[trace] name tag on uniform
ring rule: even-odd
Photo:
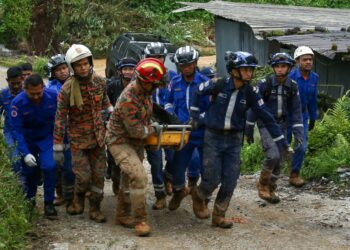
[[[276,90],[272,89],[274,90],[271,90],[272,95],[273,94],[276,94]]]
[[[244,99],[243,99],[239,101],[241,102],[239,103],[246,104],[246,100]]]
[[[177,88],[173,90],[177,92],[183,90],[181,88]]]
[[[223,93],[219,93],[218,96],[223,98],[227,98],[227,94]]]

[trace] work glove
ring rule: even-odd
[[[315,120],[310,120],[309,122],[308,131],[310,131],[314,129],[315,124]]]
[[[62,166],[64,165],[65,158],[64,153],[64,145],[60,144],[55,144],[53,147],[53,155],[54,161],[55,161],[57,165]]]
[[[28,154],[24,157],[24,161],[27,166],[32,167],[36,167],[37,165],[36,159],[32,154]]]
[[[162,126],[157,122],[152,122],[150,126],[153,127],[154,131],[154,133],[155,135],[159,135],[162,130]]]
[[[294,152],[294,151],[290,146],[289,144],[285,143],[278,143],[278,148],[280,153],[281,159],[285,160],[289,159],[293,156]]]
[[[190,119],[187,124],[192,126],[192,130],[195,130],[199,128],[199,121],[197,119],[191,118]]]
[[[253,144],[254,142],[254,126],[246,126],[245,131],[246,140],[249,145]]]

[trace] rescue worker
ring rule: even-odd
[[[184,125],[190,122],[190,107],[192,100],[192,95],[201,83],[209,80],[207,77],[199,73],[196,69],[199,56],[198,52],[192,46],[185,46],[178,49],[174,56],[174,60],[178,67],[181,73],[172,79],[169,85],[166,100],[165,108],[168,112],[177,116]],[[181,202],[190,192],[190,188],[196,185],[202,168],[202,148],[204,133],[204,128],[203,126],[191,131],[190,137],[188,143],[184,146],[182,150],[175,152],[173,161],[170,165],[169,171],[172,176],[173,192],[173,196],[168,206],[169,210],[175,210],[180,206]],[[191,164],[188,172],[193,174],[189,178],[188,182],[189,188],[185,187],[185,175],[187,166],[189,166],[194,150],[198,150],[199,160],[196,164]],[[204,113],[209,104],[209,96],[204,96],[200,98],[201,103],[199,107],[200,113]]]
[[[129,57],[125,57],[120,60],[116,65],[117,71],[118,76],[114,76],[107,80],[107,93],[110,101],[113,106],[114,107],[118,98],[126,86],[130,83],[137,61],[134,59]],[[114,160],[112,156],[107,149],[107,175],[111,176],[112,182],[112,189],[115,195],[119,194],[120,178],[120,167],[116,165]]]
[[[63,205],[66,201],[72,201],[73,197],[75,176],[72,170],[72,159],[68,137],[67,130],[66,132],[64,142],[64,160],[63,164],[56,165],[56,192],[57,196],[54,204],[57,206]],[[60,54],[51,57],[48,62],[46,66],[47,73],[49,81],[46,88],[54,90],[58,94],[61,88],[70,75],[68,66],[65,60],[64,55]]]
[[[17,95],[13,100],[11,104],[11,124],[13,127],[13,135],[17,144],[17,148],[22,156],[23,161],[21,173],[24,179],[24,189],[26,197],[35,206],[35,198],[37,191],[37,187],[40,180],[40,172],[42,172],[44,185],[44,211],[46,216],[50,218],[54,218],[58,215],[53,205],[56,176],[56,165],[54,161],[52,148],[53,144],[53,132],[56,108],[57,108],[57,96],[56,92],[45,88],[43,80],[39,75],[33,74],[24,81],[24,91]]]
[[[0,121],[3,114],[4,118],[4,122],[3,133],[5,142],[9,150],[10,158],[12,162],[12,171],[20,176],[21,165],[20,154],[15,144],[15,140],[13,136],[12,126],[10,124],[11,102],[18,94],[22,92],[23,79],[22,75],[22,71],[20,67],[12,67],[7,70],[7,79],[8,87],[4,89],[0,90]]]
[[[291,171],[290,175],[289,182],[292,186],[299,187],[303,186],[305,182],[300,176],[300,170],[304,160],[305,154],[307,148],[308,138],[308,131],[311,131],[315,127],[315,122],[318,118],[317,99],[318,90],[317,89],[319,77],[316,73],[312,71],[314,56],[313,51],[308,47],[304,46],[300,46],[295,50],[294,55],[294,59],[296,60],[298,67],[292,70],[290,74],[290,78],[297,82],[301,100],[304,132],[303,142],[302,147],[299,147],[295,152],[292,159]],[[292,135],[292,129],[290,128],[288,132],[288,140],[291,141]]]
[[[67,213],[74,215],[84,213],[85,196],[88,192],[88,196],[90,207],[89,215],[90,219],[99,223],[106,222],[106,217],[100,212],[100,205],[103,198],[104,178],[106,160],[104,139],[105,133],[105,129],[102,114],[102,110],[108,110],[110,113],[113,109],[107,97],[105,81],[94,73],[93,68],[93,59],[91,51],[85,46],[80,44],[73,44],[68,50],[66,54],[65,59],[72,75],[65,83],[62,87],[58,96],[58,103],[55,123],[54,138],[54,155],[56,162],[60,163],[64,162],[64,138],[66,126],[68,127],[69,137],[72,157],[73,171],[75,175],[74,198],[72,204],[67,207]]]
[[[24,63],[20,65],[21,69],[22,69],[22,73],[23,79],[24,80],[28,77],[33,74],[33,67],[31,63]]]
[[[267,108],[273,115],[286,137],[288,126],[293,127],[294,141],[294,151],[296,151],[302,146],[303,134],[303,128],[301,108],[298,87],[296,82],[289,78],[289,74],[295,63],[294,59],[288,53],[276,53],[271,58],[269,62],[274,71],[273,75],[262,80],[257,84],[257,88],[264,101]],[[276,182],[280,173],[282,160],[277,146],[267,129],[259,119],[257,123],[259,129],[261,141],[265,156],[259,181],[257,183],[259,197],[271,203],[278,203],[280,199],[275,192],[277,188]],[[253,111],[249,109],[246,124],[246,135],[248,144],[254,143],[254,129],[256,117]]]
[[[158,210],[166,208],[166,197],[167,193],[165,188],[163,168],[163,158],[161,149],[158,150],[146,149],[147,155],[147,159],[151,166],[152,181],[156,197],[156,201],[152,207],[154,210]],[[167,53],[167,49],[163,43],[159,42],[154,42],[147,44],[144,50],[144,58],[156,58],[164,64],[166,57]],[[152,96],[153,104],[156,104],[163,108],[165,104],[165,97],[167,90],[167,86],[170,79],[174,77],[176,73],[172,71],[167,71],[167,73],[164,77],[164,86],[160,87],[156,89]],[[169,149],[165,149],[165,157],[167,162],[172,161],[173,157],[173,151]],[[168,162],[166,166],[169,166]]]
[[[247,108],[251,108],[266,127],[271,134],[273,139],[279,147],[281,151],[285,151],[289,147],[278,125],[264,104],[263,100],[260,96],[257,89],[253,88],[250,84],[257,61],[253,55],[247,52],[234,52],[228,51],[225,56],[226,62],[226,67],[230,77],[220,79],[215,82],[208,81],[199,85],[198,90],[194,93],[193,102],[191,107],[192,125],[196,128],[200,114],[199,107],[200,96],[207,95],[212,95],[210,106],[205,115],[205,132],[203,154],[203,172],[200,185],[192,192],[193,210],[196,216],[201,219],[209,218],[209,210],[204,202],[221,183],[221,185],[216,198],[212,215],[212,225],[222,228],[229,228],[233,225],[231,220],[225,218],[226,212],[240,173],[240,152]]]
[[[148,224],[146,202],[147,173],[142,163],[144,156],[144,140],[148,135],[160,133],[160,125],[156,123],[151,124],[152,106],[152,94],[161,83],[162,78],[166,72],[164,65],[159,60],[152,58],[147,58],[142,60],[136,65],[135,72],[136,78],[124,89],[115,106],[115,110],[111,115],[107,126],[106,143],[117,165],[119,165],[122,171],[121,185],[117,200],[116,219],[116,223],[126,227],[134,228],[137,235],[142,236],[149,235],[151,229]]]

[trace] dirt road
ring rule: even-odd
[[[326,249],[350,249],[350,197],[333,199],[324,194],[319,194],[311,191],[311,185],[306,185],[303,189],[299,190],[289,186],[286,178],[280,180],[279,194],[283,201],[276,205],[267,204],[258,198],[255,186],[257,175],[241,177],[228,211],[227,216],[241,219],[243,223],[235,223],[232,229],[226,230],[210,227],[210,219],[202,220],[196,219],[192,212],[191,200],[188,196],[177,211],[171,212],[169,210],[153,211],[151,207],[154,197],[151,183],[149,183],[148,208],[150,223],[153,229],[151,237],[143,238],[134,236],[133,231],[114,224],[114,213],[116,205],[116,199],[111,190],[111,182],[106,182],[105,195],[102,206],[102,210],[109,220],[106,224],[97,224],[89,221],[87,211],[82,216],[70,216],[65,213],[63,207],[59,207],[59,219],[55,221],[50,221],[40,216],[33,234],[33,249],[53,249],[58,250],[75,249],[79,250],[88,249]],[[149,165],[145,160],[144,164],[149,170]],[[209,206],[212,210],[212,201]],[[42,207],[39,211],[42,215]]]
[[[88,206],[84,215],[76,216],[70,216],[65,213],[64,207],[58,207],[59,215],[58,220],[52,221],[43,218],[42,196],[38,196],[39,211],[40,215],[31,234],[32,242],[28,249],[82,250],[87,249],[309,249],[350,249],[350,197],[331,198],[328,194],[313,192],[310,184],[299,190],[289,186],[285,177],[280,182],[279,194],[283,200],[280,204],[272,205],[262,202],[257,196],[255,185],[258,175],[241,177],[228,211],[227,216],[241,219],[243,223],[235,223],[233,229],[225,230],[210,227],[210,220],[197,220],[193,214],[190,197],[186,198],[181,206],[177,211],[172,212],[168,210],[154,211],[151,208],[154,198],[151,182],[149,183],[148,208],[150,223],[153,229],[151,237],[145,238],[135,237],[132,230],[114,224],[114,216],[116,204],[116,197],[112,194],[110,181],[105,182],[105,196],[102,206],[102,211],[108,217],[108,222],[104,224],[97,224],[90,221],[87,214]],[[95,60],[95,69],[102,75],[104,71],[104,60]],[[5,78],[6,68],[0,68],[1,87],[6,86]],[[149,164],[145,161],[145,166],[149,171]],[[209,206],[212,210],[212,201]]]

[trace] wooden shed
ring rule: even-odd
[[[212,13],[215,17],[215,32],[217,63],[217,67],[219,75],[226,74],[223,54],[228,50],[238,51],[239,50],[248,51],[252,53],[258,58],[260,65],[266,65],[270,54],[281,51],[293,53],[296,47],[303,45],[310,46],[315,52],[315,70],[320,76],[321,89],[335,97],[339,96],[350,88],[350,10],[344,9],[337,9],[302,7],[293,6],[238,3],[219,1],[211,1],[207,3],[182,2],[186,7],[173,11],[178,12],[201,9]],[[271,36],[277,34],[286,34],[281,36]],[[287,34],[299,33],[292,35]]]

